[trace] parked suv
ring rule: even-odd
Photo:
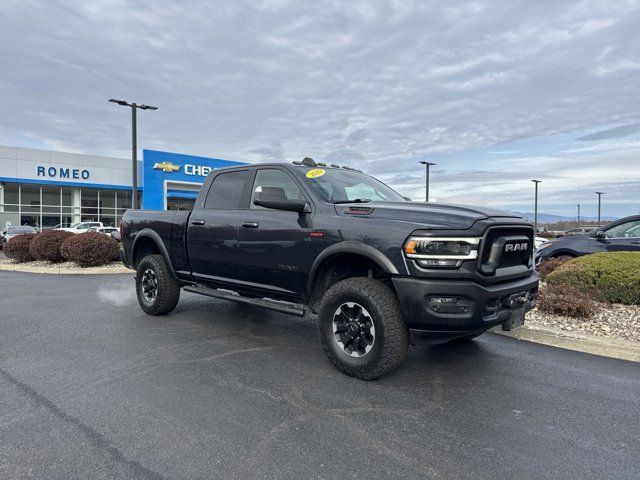
[[[593,253],[613,251],[640,251],[640,215],[635,215],[618,220],[590,233],[562,238],[540,245],[536,252],[536,263],[549,258],[568,256],[575,257]]]
[[[192,211],[126,211],[121,225],[122,257],[124,264],[136,270],[136,289],[140,307],[150,315],[163,315],[175,309],[182,289],[207,296],[260,306],[289,314],[317,316],[319,334],[327,356],[341,372],[363,379],[373,379],[399,366],[410,343],[420,345],[469,340],[500,324],[507,331],[523,324],[526,311],[534,307],[539,279],[533,267],[533,226],[514,213],[484,208],[409,201],[383,183],[357,170],[317,164],[309,158],[294,164],[266,164],[221,169],[211,172],[202,186]]]

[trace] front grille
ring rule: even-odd
[[[529,268],[533,251],[533,229],[529,227],[493,227],[488,230],[483,240],[479,266],[480,270],[484,273],[489,274],[493,274],[498,269],[519,266],[524,266]],[[527,244],[525,249],[517,249],[525,244]],[[508,250],[508,245],[516,249],[515,250]]]

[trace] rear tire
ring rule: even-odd
[[[357,277],[340,281],[333,285],[325,294],[320,304],[318,322],[319,332],[325,353],[337,369],[347,375],[361,379],[369,380],[377,378],[397,368],[405,358],[409,342],[408,330],[404,322],[396,295],[389,287],[374,279]]]
[[[172,311],[176,306],[179,300],[180,294],[180,287],[178,283],[171,275],[162,255],[150,255],[143,258],[140,262],[137,268],[136,281],[136,289],[138,301],[140,306],[144,312],[150,315],[163,315]]]

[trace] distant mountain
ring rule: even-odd
[[[547,214],[538,212],[538,224],[550,224],[559,222],[576,221],[576,217]],[[535,217],[534,213],[530,212],[525,213],[519,212],[513,212],[523,217],[529,221],[533,222]],[[593,223],[597,222],[597,217],[580,217],[580,223]],[[618,219],[614,217],[606,217],[601,217],[601,222],[607,222],[612,221]]]

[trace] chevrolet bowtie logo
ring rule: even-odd
[[[176,172],[179,171],[180,167],[179,165],[174,165],[170,162],[163,162],[159,163],[155,163],[153,167],[155,169],[161,170],[166,173]]]

